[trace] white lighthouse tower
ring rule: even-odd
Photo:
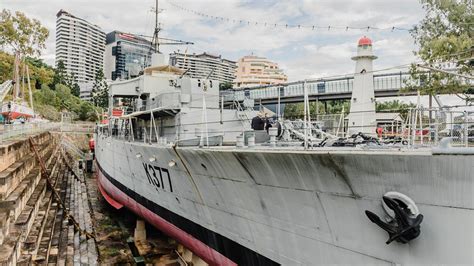
[[[376,121],[375,102],[373,76],[372,70],[373,68],[373,60],[377,59],[377,57],[373,55],[372,46],[372,41],[368,38],[364,36],[358,41],[358,47],[357,56],[351,58],[356,62],[356,66],[353,86],[348,125],[348,134],[355,134],[361,132],[365,134],[374,135],[376,134]]]

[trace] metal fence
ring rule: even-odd
[[[96,124],[91,122],[92,123],[61,123],[57,124],[60,125],[55,129],[63,132],[78,134],[88,134],[93,133],[96,126]]]
[[[17,137],[25,136],[60,128],[60,123],[26,123],[24,124],[8,124],[0,125],[0,142],[2,143],[7,140]]]
[[[474,112],[451,110],[444,108],[435,108],[431,109],[423,108],[418,109],[411,109],[408,114],[404,131],[402,133],[404,138],[407,139],[410,145],[417,146],[421,145],[424,146],[437,145],[441,139],[448,137],[452,139],[452,145],[465,147],[474,146]]]
[[[0,143],[17,137],[21,137],[36,134],[41,132],[52,131],[69,133],[76,134],[90,134],[94,132],[95,127],[95,123],[66,123],[49,122],[45,123],[36,123],[14,124],[8,124],[0,125]]]

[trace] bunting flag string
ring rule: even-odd
[[[230,18],[226,17],[216,16],[204,13],[181,6],[177,4],[172,1],[167,1],[169,4],[178,9],[198,16],[212,20],[224,22],[231,23],[238,25],[247,26],[260,26],[272,28],[296,29],[319,30],[323,30],[328,31],[337,30],[348,31],[350,30],[367,31],[367,32],[372,30],[377,31],[404,31],[408,32],[411,29],[394,26],[382,28],[383,27],[367,26],[360,27],[352,26],[338,26],[330,25],[326,26],[314,25],[290,24],[273,23],[258,21],[251,21],[243,19]]]

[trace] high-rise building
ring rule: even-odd
[[[151,64],[151,55],[154,51],[151,42],[133,34],[125,33],[118,31],[114,31],[107,34],[106,39],[105,56],[104,61],[105,65],[104,70],[105,77],[110,80],[133,78],[139,76],[140,72]]]
[[[68,74],[74,74],[78,83],[81,88],[81,95],[87,95],[86,90],[91,87],[90,85],[94,80],[96,73],[99,69],[103,69],[105,42],[105,34],[100,27],[85,20],[77,17],[61,9],[57,14],[56,27],[56,66],[59,61],[63,61],[65,67]]]
[[[206,78],[210,74],[210,79],[216,80],[222,83],[232,83],[235,77],[235,71],[237,67],[235,61],[225,59],[220,56],[212,55],[207,53],[197,54],[188,54],[178,53],[174,52],[176,53],[170,54],[170,65],[175,66],[184,70],[188,70],[187,74],[194,78]]]
[[[287,77],[277,64],[263,57],[254,56],[254,55],[242,57],[238,62],[238,66],[236,74],[236,78],[234,81],[234,88],[255,87],[253,86],[271,85],[283,83],[287,82]]]

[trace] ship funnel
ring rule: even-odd
[[[153,53],[151,57],[151,66],[154,67],[160,66],[164,66],[168,65],[165,59],[165,55],[161,53]]]

